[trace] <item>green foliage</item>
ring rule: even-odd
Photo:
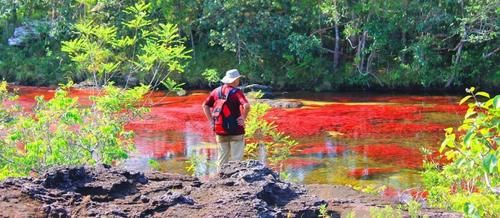
[[[157,171],[160,171],[161,170],[161,166],[159,161],[155,159],[149,159],[148,161],[148,165],[153,169]]]
[[[328,215],[328,213],[327,204],[322,204],[319,209],[319,217],[324,218],[329,218],[332,216]]]
[[[155,19],[150,17],[151,13],[151,4],[141,0],[131,6],[126,7],[122,13],[129,15],[127,19],[119,25],[96,22],[97,18],[91,16],[81,20],[74,26],[79,37],[71,40],[62,42],[62,51],[66,52],[77,65],[80,71],[89,73],[97,85],[105,84],[114,77],[116,73],[127,72],[126,79],[131,76],[138,77],[141,83],[148,82],[151,86],[155,87],[170,76],[171,72],[183,72],[184,67],[183,61],[190,58],[188,54],[189,52],[183,44],[176,25],[160,23]],[[169,86],[174,80],[168,80]]]
[[[409,200],[411,201],[405,203],[405,205],[403,205],[403,208],[407,210],[410,217],[412,218],[425,217],[429,217],[425,215],[424,216],[420,215],[420,212],[422,207],[421,203],[413,199]]]
[[[348,218],[355,218],[356,216],[356,214],[354,210],[350,211],[349,213],[347,213],[345,217]]]
[[[445,137],[439,150],[451,162],[440,167],[436,162],[428,161],[424,164],[423,180],[425,186],[429,193],[428,201],[433,205],[463,212],[468,216],[493,216],[500,213],[500,200],[497,189],[500,185],[500,169],[499,165],[500,151],[498,150],[500,121],[500,96],[498,95],[493,98],[486,92],[475,92],[475,87],[466,90],[469,94],[460,101],[460,105],[472,99],[475,101],[468,104],[469,108],[466,113],[463,123],[455,132],[453,128],[447,128]]]
[[[182,86],[186,84],[184,83],[178,83],[170,78],[166,78],[163,82],[162,80],[161,83],[168,90],[172,92],[179,92],[183,91],[183,90]]]
[[[70,32],[69,27],[72,23],[73,19],[78,15],[78,8],[72,6],[72,1],[55,1],[51,0],[29,1],[0,0],[0,74],[5,80],[19,82],[25,84],[38,85],[55,84],[66,81],[65,77],[71,69],[71,65],[66,63],[63,53],[60,50],[60,40],[66,38]],[[8,45],[8,38],[17,38],[22,40],[18,45]],[[14,30],[19,27],[24,27],[25,33],[14,37]]]
[[[219,74],[216,69],[206,69],[202,74],[203,77],[210,83],[215,83],[220,81],[220,77]]]
[[[373,194],[379,194],[383,192],[387,187],[385,185],[369,184],[370,185],[362,186],[354,186],[352,187],[353,189],[364,193]]]
[[[387,205],[383,208],[374,207],[370,207],[370,217],[375,218],[399,218],[403,217],[402,214],[401,210],[397,209],[394,208],[389,205]]]
[[[256,158],[260,147],[263,146],[268,154],[266,158],[270,163],[273,166],[279,171],[283,171],[283,161],[287,159],[291,156],[291,149],[297,145],[297,142],[288,136],[278,131],[276,125],[267,121],[263,118],[270,108],[269,104],[261,103],[256,103],[252,105],[252,109],[248,115],[245,124],[245,138],[251,143],[247,143],[245,147],[245,156],[251,158]]]
[[[32,173],[40,173],[53,166],[64,165],[97,164],[103,163],[110,164],[128,157],[128,152],[133,149],[133,133],[124,129],[124,125],[133,118],[145,112],[147,108],[137,107],[139,102],[149,89],[147,86],[141,86],[128,90],[122,90],[111,85],[105,85],[101,95],[90,97],[93,104],[89,107],[80,105],[77,98],[69,97],[70,88],[72,84],[62,85],[55,93],[54,97],[47,101],[42,96],[36,97],[36,104],[32,113],[24,112],[20,106],[9,104],[5,82],[0,87],[0,91],[2,103],[0,117],[0,130],[4,133],[0,140],[1,147],[0,154],[0,179],[14,176],[26,176]]]
[[[208,161],[207,157],[201,154],[193,153],[194,154],[190,154],[187,161],[186,171],[193,176],[200,176],[202,172],[199,169],[200,167],[205,166],[209,164]]]
[[[499,71],[497,66],[499,49],[498,2],[489,0],[457,1],[357,1],[335,0],[303,1],[219,0],[193,1],[171,0],[131,1],[127,0],[68,0],[60,1],[48,0],[26,1],[0,0],[0,75],[8,80],[29,84],[56,84],[69,77],[79,81],[96,75],[102,84],[109,79],[124,85],[132,77],[156,86],[168,72],[187,72],[172,79],[186,83],[190,87],[211,86],[214,80],[206,81],[202,73],[207,69],[215,69],[220,72],[236,67],[248,76],[248,82],[267,84],[280,88],[322,90],[381,87],[386,88],[426,88],[461,87],[467,84],[476,84],[493,89],[497,87],[500,81]],[[13,35],[15,27],[32,26],[38,30],[21,45],[9,46],[7,42]],[[192,50],[193,60],[185,67],[186,57],[184,43]],[[60,47],[71,47],[70,54],[71,62]],[[170,47],[162,38],[171,40],[175,46]],[[176,34],[180,36],[176,40],[166,36]]]

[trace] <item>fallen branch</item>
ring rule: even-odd
[[[500,47],[497,48],[491,52],[487,53],[486,56],[483,52],[483,58],[488,58],[497,52],[500,51]]]

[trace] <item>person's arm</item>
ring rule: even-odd
[[[213,124],[214,125],[211,113],[211,106],[213,105],[214,101],[213,95],[211,93],[203,103],[202,105],[202,109],[207,119],[213,128]]]
[[[243,103],[243,108],[242,115],[243,119],[246,119],[251,107],[249,103],[245,103],[244,105]]]
[[[245,122],[251,107],[248,101],[242,91],[241,90],[236,93],[237,94],[236,96],[241,105],[241,109],[240,107],[241,112],[241,116],[239,117],[238,117],[237,121],[240,126],[244,126]]]
[[[246,103],[242,105],[243,109],[241,112],[241,116],[237,119],[238,125],[243,126],[245,125],[245,121],[249,112],[251,107],[249,103]]]
[[[212,120],[211,115],[211,111],[209,106],[204,104],[202,104],[202,108],[205,115],[207,119],[207,120],[211,121]]]

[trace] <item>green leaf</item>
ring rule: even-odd
[[[476,134],[472,131],[470,131],[465,135],[464,140],[464,142],[466,146],[470,146],[470,142],[471,140],[475,135]]]
[[[493,99],[490,99],[484,103],[483,108],[489,108],[493,103]]]
[[[500,107],[500,95],[497,95],[493,100],[493,105],[495,109],[499,109]]]
[[[467,202],[466,204],[465,202],[464,209],[464,213],[470,217],[477,218],[475,217],[479,218],[480,216],[478,214],[477,208],[475,207],[473,203]]]
[[[479,92],[477,92],[476,95],[478,95],[488,98],[490,98],[490,96],[487,92],[481,91]]]
[[[460,100],[459,104],[461,105],[465,102],[472,97],[472,95],[468,95],[466,96]]]
[[[447,135],[452,133],[453,132],[453,128],[451,127],[447,128],[446,127],[445,131]]]
[[[500,174],[500,161],[497,161],[497,173]],[[496,150],[498,151],[495,153],[497,153],[496,158],[498,160],[500,156],[500,151]]]
[[[469,108],[466,113],[464,117],[466,119],[467,119],[471,116],[477,113],[474,111],[474,108]]]
[[[442,153],[442,152],[447,146],[451,148],[455,148],[454,142],[455,140],[455,134],[451,134],[447,136],[446,137],[444,141],[443,141],[439,150],[440,153]]]
[[[486,172],[490,174],[493,173],[494,169],[497,165],[498,161],[496,157],[493,153],[489,153],[483,161],[483,170],[484,168]]]

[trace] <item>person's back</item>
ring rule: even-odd
[[[202,106],[203,110],[213,129],[216,134],[216,139],[218,146],[218,150],[219,154],[218,159],[218,167],[230,160],[241,160],[243,157],[245,143],[244,142],[244,137],[245,131],[244,122],[250,109],[250,106],[242,91],[236,88],[239,84],[241,76],[237,70],[233,69],[226,72],[226,76],[221,81],[225,84],[213,90],[204,102]]]

